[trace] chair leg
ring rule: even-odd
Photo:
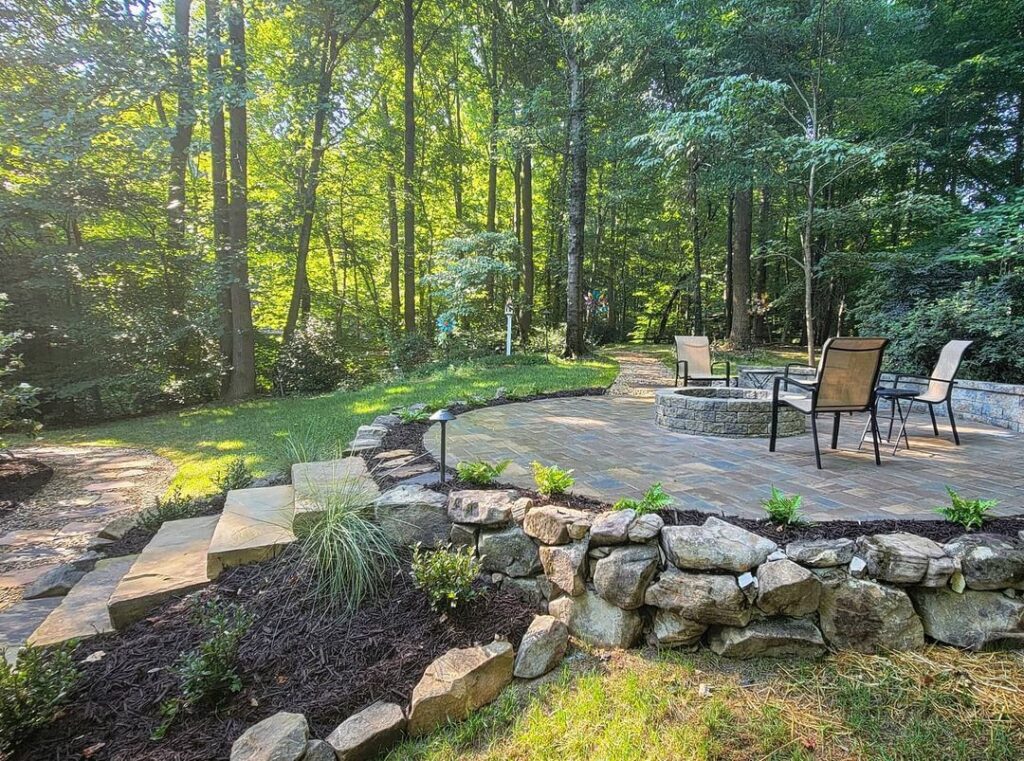
[[[937,437],[939,436],[939,431],[937,425],[936,416],[934,410],[934,405],[928,403],[928,407],[933,427],[933,435]]]
[[[814,443],[815,456],[817,468],[822,469],[816,421],[816,414],[812,412],[810,416],[811,420],[812,436]]]
[[[891,441],[898,400],[895,397],[890,400],[890,417],[886,442]]]
[[[678,387],[679,377],[679,367],[677,363],[675,370],[675,374],[674,387]]]
[[[954,437],[955,445],[960,446],[960,440],[955,421],[954,415],[950,401],[947,401],[947,409],[950,423]]]
[[[770,443],[769,452],[776,452],[777,425],[778,423],[778,410],[779,406],[777,402],[774,402],[772,408],[772,413],[770,433]]]
[[[834,413],[834,421],[831,442],[831,449],[835,450],[838,446],[838,439],[841,417],[841,413]]]
[[[879,445],[880,433],[877,421],[877,416],[873,407],[870,411],[870,416],[872,431],[874,451],[876,466],[880,466],[881,464]]]

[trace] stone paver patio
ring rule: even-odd
[[[777,453],[769,453],[767,439],[730,439],[676,434],[655,426],[653,399],[622,396],[551,399],[486,408],[463,414],[447,426],[449,466],[460,460],[513,460],[502,479],[525,488],[534,487],[529,465],[534,460],[575,470],[575,492],[610,502],[625,496],[636,496],[653,482],[660,480],[681,508],[760,518],[765,516],[759,504],[774,485],[788,493],[803,494],[805,515],[812,520],[848,519],[935,518],[934,506],[949,503],[944,487],[948,484],[965,496],[999,499],[998,515],[1024,513],[1024,436],[977,423],[960,421],[962,447],[954,447],[947,427],[940,438],[933,438],[927,416],[915,416],[908,427],[911,449],[894,456],[883,447],[882,467],[875,467],[868,442],[861,453],[855,449],[866,418],[843,418],[838,451],[828,450],[832,420],[818,421],[824,471],[815,469],[810,433],[779,440]],[[425,445],[436,458],[439,450],[439,430],[434,425],[425,436]]]

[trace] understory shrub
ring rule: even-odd
[[[460,550],[447,547],[432,551],[424,551],[418,543],[414,549],[412,561],[412,574],[417,587],[424,591],[435,608],[447,607],[453,608],[473,598],[477,594],[472,584],[481,571],[481,563],[474,555],[474,550],[471,546]]]
[[[214,480],[215,485],[218,490],[223,492],[246,488],[254,481],[254,475],[252,471],[247,465],[243,457],[236,457],[231,460],[223,471],[218,472]]]
[[[946,485],[946,490],[950,497],[951,505],[937,507],[935,511],[944,517],[949,521],[961,525],[968,531],[978,530],[988,518],[988,512],[999,503],[995,500],[967,499],[962,497],[950,487]]]
[[[539,492],[545,496],[556,496],[564,494],[574,485],[575,481],[571,474],[573,470],[566,470],[553,466],[545,466],[537,460],[530,464],[533,471],[535,483]]]
[[[396,413],[403,423],[419,422],[426,421],[431,414],[426,407],[413,406],[409,406],[398,409]]]
[[[35,434],[41,426],[36,419],[38,412],[37,389],[26,382],[9,386],[0,384],[0,452],[8,447],[5,435],[17,433]],[[21,357],[10,353],[13,347],[26,336],[21,331],[9,332],[0,331],[0,381],[23,368]],[[0,292],[0,315],[7,306],[7,295]]]
[[[459,479],[467,483],[479,486],[493,485],[512,461],[506,459],[494,464],[483,461],[464,461],[457,464],[456,468]]]
[[[161,739],[179,714],[204,707],[215,707],[242,689],[242,680],[238,670],[238,653],[242,638],[252,622],[252,617],[243,607],[211,601],[197,608],[193,615],[195,623],[201,628],[204,638],[196,649],[182,655],[173,670],[180,680],[180,694],[164,702],[160,709],[165,719],[154,733],[154,739]]]
[[[801,514],[800,509],[802,502],[802,495],[786,495],[773,485],[771,489],[771,496],[762,501],[762,505],[772,522],[784,525],[798,525],[806,522]]]
[[[633,509],[639,516],[657,512],[671,506],[675,500],[665,492],[660,482],[654,482],[646,491],[641,499],[627,498],[619,499],[612,508],[616,510]]]
[[[195,517],[199,515],[204,507],[204,503],[198,499],[184,496],[179,486],[174,488],[171,494],[163,498],[156,498],[152,507],[139,515],[136,525],[149,532],[156,532],[164,522],[168,521]]]
[[[72,648],[69,643],[53,648],[26,647],[19,651],[14,665],[9,664],[6,657],[0,657],[0,757],[5,757],[8,752],[35,729],[48,723],[55,717],[60,705],[75,686],[80,675],[72,656]]]
[[[335,324],[311,314],[296,330],[287,344],[282,347],[278,359],[275,382],[276,390],[283,394],[324,392],[336,389],[346,377],[345,349],[337,336]]]
[[[308,571],[311,594],[315,603],[326,608],[351,612],[366,598],[382,591],[389,580],[389,570],[397,561],[397,555],[388,534],[373,520],[372,497],[353,482],[341,480],[314,498],[320,511],[315,517],[297,527],[300,551]]]
[[[404,371],[416,369],[427,363],[431,360],[434,348],[434,344],[427,336],[415,333],[405,333],[392,339],[389,343],[389,355],[392,365]]]

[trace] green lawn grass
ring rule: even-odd
[[[284,439],[315,427],[318,437],[329,436],[342,445],[351,439],[357,427],[396,407],[422,402],[433,408],[474,395],[490,398],[500,386],[517,395],[610,385],[618,371],[616,363],[605,356],[574,362],[530,354],[508,360],[503,357],[464,363],[436,369],[391,382],[373,385],[360,390],[307,397],[264,398],[234,405],[218,404],[87,427],[45,431],[44,442],[60,444],[86,444],[146,448],[170,459],[179,469],[172,485],[189,495],[210,492],[217,474],[225,469],[232,458],[241,456],[256,473],[268,473],[280,466]]]
[[[452,724],[420,740],[407,741],[388,755],[386,761],[525,760],[550,761],[675,759],[782,760],[909,759],[920,760],[1017,759],[1024,755],[1024,727],[1019,684],[1024,672],[1019,656],[1006,653],[970,654],[939,647],[916,653],[871,656],[843,653],[816,663],[781,661],[728,661],[710,653],[618,652],[604,659],[577,653],[542,687],[518,685],[506,689],[497,701],[460,724]]]

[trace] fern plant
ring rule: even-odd
[[[806,522],[800,511],[802,500],[802,495],[786,495],[773,485],[771,489],[771,495],[768,499],[762,500],[762,505],[772,522],[784,525],[799,525]]]
[[[988,518],[988,512],[999,503],[995,500],[965,499],[950,487],[946,485],[946,490],[950,497],[951,505],[937,507],[936,511],[949,521],[961,525],[966,531],[973,531],[980,528]]]
[[[489,486],[495,483],[511,462],[511,460],[504,460],[494,464],[483,461],[465,461],[457,463],[456,470],[460,480],[473,485],[482,486]]]
[[[614,510],[632,509],[639,516],[658,512],[673,505],[674,499],[664,491],[661,482],[654,482],[646,491],[641,499],[625,498],[618,500],[613,506]]]
[[[531,465],[537,490],[544,496],[556,496],[564,494],[574,485],[575,481],[571,474],[573,470],[566,470],[553,466],[546,466],[535,460]]]

